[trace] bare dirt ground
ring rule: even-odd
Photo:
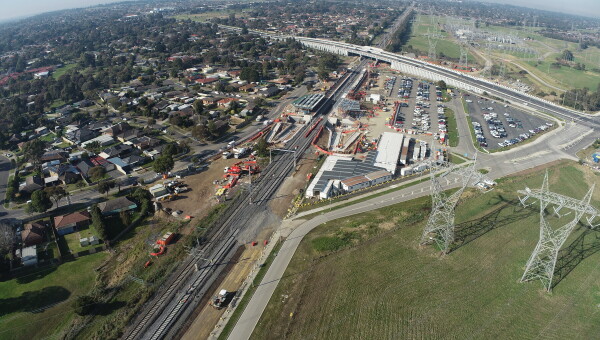
[[[262,221],[260,230],[255,237],[249,234],[241,238],[247,241],[245,245],[246,248],[235,265],[231,269],[220,285],[211,293],[211,297],[217,294],[220,289],[225,289],[228,291],[235,291],[241,288],[242,283],[256,264],[264,247],[264,240],[268,240],[273,232],[286,214],[295,196],[299,194],[301,189],[305,187],[307,180],[307,174],[311,172],[316,162],[317,156],[313,153],[308,153],[298,164],[296,172],[285,180],[275,197],[269,204],[269,216],[256,217]],[[225,311],[226,310],[218,310],[208,305],[204,305],[182,338],[184,340],[207,339],[215,326]],[[257,241],[257,246],[251,246],[250,241]],[[226,165],[219,165],[218,170]]]
[[[163,207],[183,211],[182,217],[188,215],[198,219],[203,217],[212,207],[218,203],[214,196],[218,186],[213,184],[213,180],[223,180],[223,168],[229,166],[241,160],[233,159],[219,159],[211,163],[208,169],[199,173],[184,177],[181,181],[188,185],[191,190],[182,194],[176,199],[172,201],[162,203]]]
[[[317,155],[313,153],[306,153],[302,160],[297,163],[297,171],[294,172],[291,177],[286,178],[281,187],[278,191],[274,199],[270,202],[269,206],[274,214],[281,218],[285,217],[288,210],[291,206],[292,201],[307,184],[307,176],[312,170],[316,162]]]
[[[264,247],[264,243],[258,243],[255,247],[248,244],[239,259],[216,290],[211,293],[211,298],[217,294],[219,290],[224,289],[230,292],[236,291],[241,288],[242,284],[260,257]],[[206,304],[201,310],[182,338],[184,340],[207,339],[226,309],[218,310]],[[273,229],[265,229],[256,239],[268,239]]]

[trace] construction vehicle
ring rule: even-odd
[[[229,292],[225,289],[221,289],[218,295],[217,295],[211,300],[210,305],[217,309],[221,309],[227,306],[228,304],[231,300],[234,294],[233,292]]]
[[[162,237],[162,238],[156,241],[156,244],[165,246],[169,244],[172,240],[174,236],[174,233],[172,232],[166,232]]]

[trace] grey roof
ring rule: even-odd
[[[324,95],[322,94],[309,94],[311,95],[306,95],[301,97],[297,99],[292,102],[292,105],[301,109],[309,110],[313,110],[321,101],[324,97]]]
[[[364,161],[346,160],[337,160],[332,170],[324,171],[321,176],[314,189],[322,190],[325,188],[329,180],[342,180],[383,170],[385,169],[373,165],[373,163],[377,152],[369,152]]]

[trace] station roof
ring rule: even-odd
[[[319,93],[315,94],[311,94],[303,96],[297,99],[292,102],[292,105],[298,108],[311,111],[319,104],[324,97],[324,95]]]

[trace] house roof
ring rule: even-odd
[[[109,212],[130,207],[131,206],[137,206],[136,204],[125,197],[118,197],[120,198],[111,199],[111,200],[99,203],[98,206],[100,209],[102,213]]]
[[[89,160],[83,160],[77,164],[77,168],[85,175],[87,175],[90,169],[94,167],[94,163],[93,165]]]
[[[41,243],[43,240],[44,231],[46,227],[45,225],[37,222],[32,222],[34,223],[25,224],[24,229],[21,233],[22,242],[27,246]]]
[[[86,211],[81,211],[70,214],[58,216],[54,217],[55,228],[58,229],[66,227],[74,223],[79,223],[85,221],[90,220],[90,214]]]

